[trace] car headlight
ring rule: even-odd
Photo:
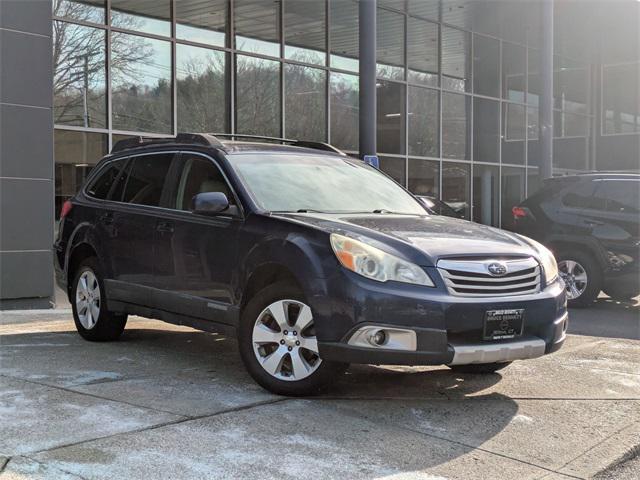
[[[539,255],[539,259],[541,263],[543,270],[545,279],[545,283],[548,285],[555,281],[558,277],[558,266],[554,256],[552,252],[540,243],[533,240],[529,239],[534,245],[538,251]]]
[[[385,282],[390,280],[433,287],[434,283],[424,270],[418,266],[394,256],[374,247],[348,237],[336,234],[331,234],[330,239],[332,247],[339,262],[346,268],[362,276],[381,282]]]

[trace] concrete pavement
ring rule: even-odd
[[[571,312],[571,335],[561,352],[534,360],[515,363],[497,375],[456,375],[445,367],[393,367],[353,366],[324,397],[299,400],[274,396],[257,387],[243,370],[234,342],[224,337],[137,318],[131,319],[121,342],[90,344],[76,335],[69,313],[28,314],[3,312],[0,330],[0,480],[30,478],[370,478],[551,479],[592,477],[640,444],[640,341],[635,333],[640,320],[638,307],[602,301],[592,309]]]

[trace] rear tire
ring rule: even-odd
[[[289,396],[304,396],[316,394],[324,389],[346,370],[348,364],[323,360],[319,357],[312,314],[300,289],[288,282],[280,282],[263,288],[250,300],[242,311],[238,339],[240,354],[244,364],[252,378],[265,389],[275,394]]]
[[[502,363],[472,364],[464,365],[449,365],[449,367],[452,371],[460,373],[485,374],[494,373],[505,368],[513,362],[504,362]]]
[[[623,301],[627,301],[632,299],[639,295],[640,293],[637,289],[625,289],[621,287],[608,287],[603,289],[604,293],[605,293],[610,297],[615,300]]]
[[[602,272],[597,262],[591,255],[579,251],[571,252],[565,251],[559,253],[557,257],[559,272],[565,283],[567,293],[568,307],[581,308],[589,306],[594,302],[601,290],[602,284]]]
[[[81,262],[75,274],[70,297],[75,325],[78,332],[83,338],[89,341],[112,341],[118,339],[124,330],[127,320],[127,315],[109,312],[106,307],[106,297],[100,269],[96,257],[90,257]]]

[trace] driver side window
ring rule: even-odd
[[[221,192],[226,195],[230,205],[235,205],[235,200],[229,187],[218,167],[209,160],[200,156],[192,155],[183,155],[184,160],[183,167],[177,190],[175,208],[186,211],[190,210],[192,198],[198,193],[211,192]]]

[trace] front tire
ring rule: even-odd
[[[602,273],[600,268],[595,259],[591,255],[578,251],[573,252],[561,252],[558,256],[558,267],[559,273],[565,284],[568,303],[568,307],[581,308],[586,307],[591,305],[597,297],[601,290],[602,284]]]
[[[321,359],[319,354],[312,311],[298,288],[288,283],[280,282],[265,288],[257,293],[247,304],[242,313],[238,338],[240,354],[244,364],[252,378],[265,389],[276,394],[288,396],[300,396],[313,395],[324,389],[346,369],[346,364],[331,362]]]
[[[71,301],[74,321],[78,332],[84,339],[91,341],[112,341],[120,337],[126,325],[127,315],[112,313],[107,310],[105,291],[99,266],[96,258],[91,257],[82,261],[77,270],[72,284]]]
[[[452,371],[460,373],[485,374],[494,373],[505,368],[513,362],[504,362],[502,363],[472,364],[462,365],[449,365],[449,367]]]

